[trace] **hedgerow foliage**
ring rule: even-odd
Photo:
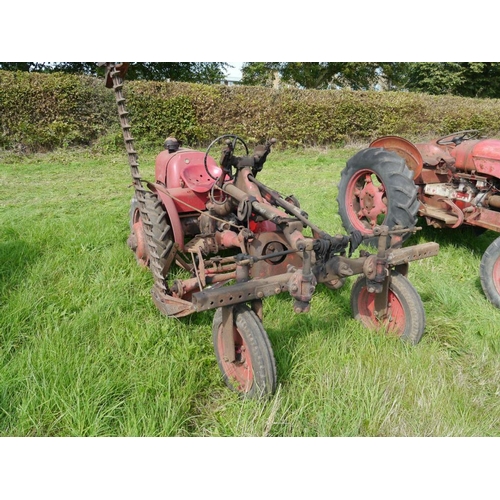
[[[113,96],[104,88],[101,82],[94,78],[60,73],[49,75],[34,73],[0,71],[0,147],[7,148],[21,147],[34,151],[42,151],[72,145],[87,145],[107,132],[116,115]]]
[[[211,85],[171,82],[130,81],[124,87],[133,134],[138,144],[160,146],[167,136],[175,136],[186,145],[205,145],[218,135],[232,133],[240,135],[251,143],[274,137],[283,146],[332,145],[355,141],[367,142],[382,135],[401,135],[412,141],[465,129],[479,129],[487,136],[497,136],[500,130],[500,99],[476,99],[402,92],[365,92],[345,90],[304,90],[289,88],[272,89],[262,87]],[[0,147],[9,148],[23,146],[33,150],[44,150],[65,146],[90,144],[106,135],[119,144],[118,120],[112,90],[105,88],[102,80],[89,77],[61,74],[43,74],[0,71]]]

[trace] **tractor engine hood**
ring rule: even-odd
[[[455,166],[458,170],[469,172],[473,171],[483,174],[500,178],[500,140],[494,139],[486,139],[482,140],[475,140],[465,141],[449,152],[456,159]]]

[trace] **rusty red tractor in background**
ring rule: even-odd
[[[424,217],[428,225],[438,228],[457,228],[463,225],[474,226],[479,231],[492,230],[500,233],[500,140],[481,138],[478,130],[463,130],[426,143],[414,144],[400,137],[393,136],[383,137],[372,142],[368,148],[361,151],[351,158],[342,172],[338,197],[339,211],[344,227],[348,230],[359,230],[367,237],[375,226],[382,224],[409,227],[417,223],[417,216]],[[494,306],[500,307],[500,238],[496,238],[485,251],[480,266],[480,279],[485,294]],[[413,197],[416,191],[418,201]]]
[[[182,317],[193,313],[215,309],[212,337],[216,357],[225,382],[230,388],[248,397],[271,395],[276,387],[276,368],[272,347],[263,325],[263,298],[287,292],[292,296],[294,313],[306,312],[318,284],[322,283],[333,290],[339,288],[349,276],[360,275],[352,288],[351,303],[354,316],[370,328],[379,328],[412,343],[418,343],[424,331],[425,315],[420,297],[406,277],[409,261],[435,256],[439,247],[435,242],[401,248],[402,235],[415,232],[415,226],[392,228],[374,225],[367,234],[378,242],[378,250],[374,255],[362,250],[358,258],[350,258],[362,240],[361,232],[355,230],[349,235],[329,235],[309,220],[308,215],[293,196],[285,197],[255,179],[264,166],[274,141],[256,146],[252,154],[243,139],[235,135],[224,135],[213,141],[205,152],[184,148],[172,136],[165,141],[165,149],[156,158],[154,183],[143,181],[139,174],[137,153],[134,149],[122,88],[127,65],[107,63],[106,85],[114,90],[135,191],[130,210],[130,235],[128,242],[140,264],[149,267],[154,279],[152,295],[157,308],[168,317]],[[218,144],[222,149],[219,165],[209,153]]]

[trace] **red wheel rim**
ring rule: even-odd
[[[367,327],[371,329],[384,329],[389,333],[393,334],[399,337],[403,335],[406,325],[406,315],[402,304],[395,293],[389,289],[388,294],[388,301],[387,314],[386,318],[379,320],[375,314],[375,293],[369,293],[366,287],[363,287],[358,298],[358,310],[362,323]]]
[[[372,230],[374,226],[383,224],[387,210],[387,196],[385,186],[376,174],[371,170],[365,169],[356,173],[349,181],[346,190],[346,208],[348,217],[355,229],[365,233],[368,230]]]
[[[254,374],[250,354],[245,342],[235,326],[233,329],[233,335],[235,346],[236,361],[232,362],[225,361],[224,350],[222,335],[222,324],[219,329],[217,338],[218,350],[220,354],[220,361],[222,368],[229,382],[235,390],[245,393],[252,389]]]
[[[148,262],[147,245],[144,235],[143,226],[140,213],[138,209],[136,209],[133,214],[132,220],[133,222],[133,231],[135,235],[136,241],[136,245],[135,254],[138,262],[147,267]]]
[[[493,283],[496,290],[500,295],[500,258],[498,258],[495,262],[493,267],[492,274]]]
[[[140,212],[138,208],[135,208],[135,209],[132,216],[132,222],[135,227],[135,225],[136,223],[141,222],[141,217]]]

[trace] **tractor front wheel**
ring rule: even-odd
[[[495,307],[500,308],[500,238],[496,238],[489,246],[483,255],[480,265],[480,279],[483,290],[487,298]]]
[[[388,293],[387,313],[384,318],[377,318],[375,307],[375,294],[368,292],[365,276],[360,276],[353,286],[351,293],[351,307],[353,316],[368,328],[377,330],[382,329],[389,334],[416,345],[421,339],[425,326],[425,313],[421,299],[418,293],[411,283],[402,275],[393,270],[391,277]]]
[[[402,228],[413,228],[416,224],[419,205],[417,198],[417,188],[413,181],[413,173],[407,166],[404,159],[393,152],[378,148],[367,148],[354,155],[347,163],[341,174],[341,178],[338,188],[339,193],[337,200],[339,207],[339,212],[343,225],[347,231],[359,230],[364,236],[369,236],[376,225],[386,225],[391,229],[395,226]],[[367,244],[376,246],[378,242],[378,237],[364,239]],[[403,241],[412,234],[407,232],[403,237]]]
[[[232,354],[235,360],[230,362],[224,350],[222,318],[222,311],[219,307],[216,311],[213,322],[213,344],[218,364],[226,384],[231,390],[238,392],[244,397],[255,398],[265,397],[275,392],[277,379],[275,361],[271,345],[267,335],[257,314],[245,305],[236,305],[233,310],[233,334],[235,350]]]

